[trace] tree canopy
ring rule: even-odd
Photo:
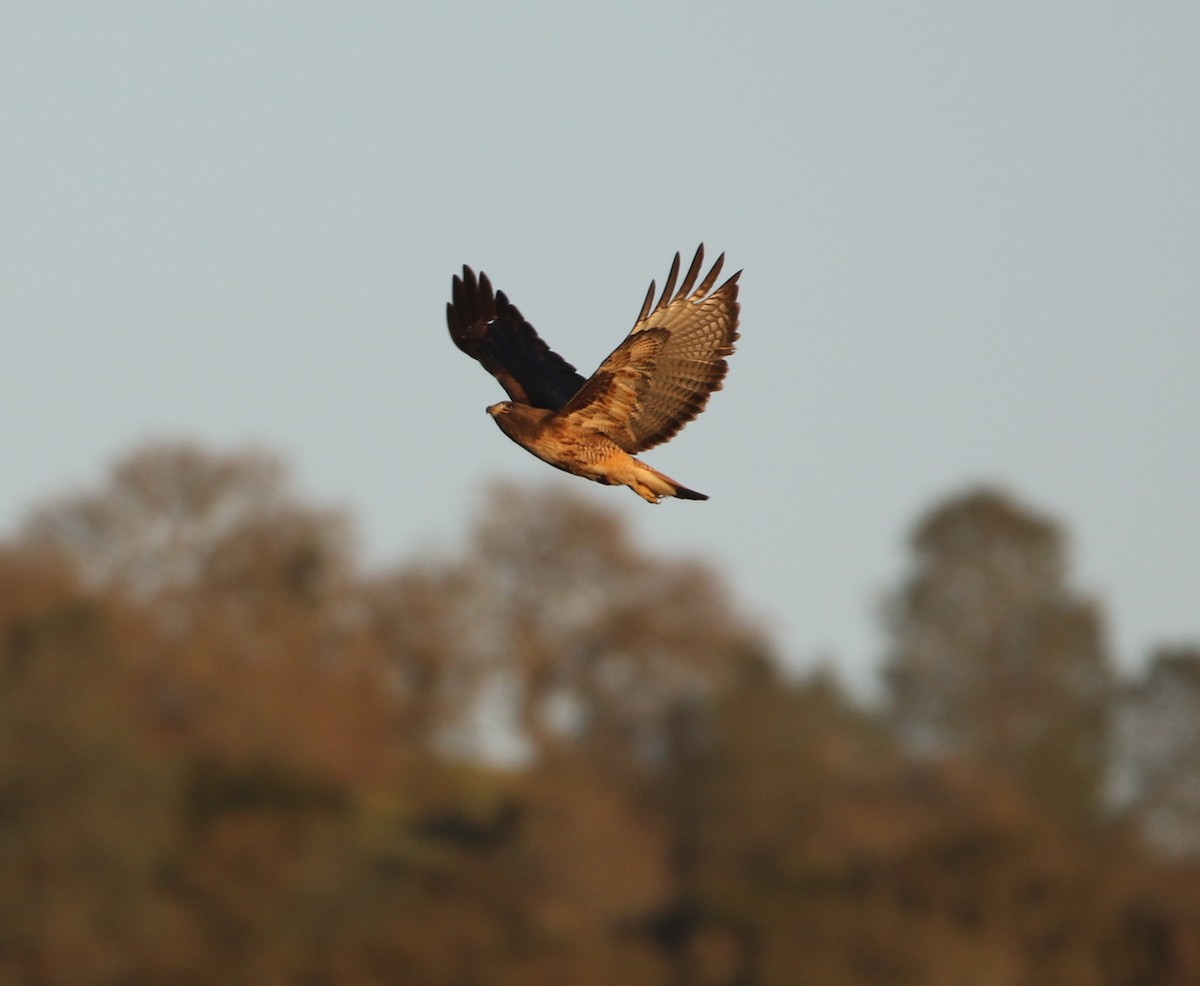
[[[1200,982],[1200,806],[1196,801],[1198,697],[1195,648],[1166,648],[1137,680],[1121,681],[1108,660],[1100,605],[1071,586],[1063,526],[998,491],[979,490],[937,503],[915,529],[910,570],[892,598],[884,707],[853,702],[829,672],[791,676],[710,563],[644,551],[617,516],[557,490],[489,489],[461,551],[367,571],[356,556],[351,518],[297,497],[278,458],[267,453],[160,444],[134,450],[96,489],[37,506],[24,529],[0,546],[0,983],[172,983],[639,984],[736,986],[983,983],[1130,986]]]

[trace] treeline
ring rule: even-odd
[[[792,680],[708,567],[642,552],[616,517],[564,494],[493,488],[462,553],[369,573],[356,561],[348,518],[297,501],[274,457],[163,444],[134,451],[97,490],[41,506],[0,550],[0,984],[255,984],[855,986],[859,984],[1121,986],[1200,983],[1200,647],[1157,654],[1138,681],[1122,681],[1109,662],[1100,607],[1072,588],[1061,527],[1000,493],[980,490],[938,504],[914,529],[910,570],[891,598],[883,706],[859,707],[826,675]]]

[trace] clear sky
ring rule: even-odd
[[[647,544],[711,559],[797,667],[828,657],[859,687],[869,682],[881,652],[880,600],[902,573],[906,530],[934,502],[979,481],[996,482],[1069,525],[1078,586],[1103,599],[1119,664],[1135,668],[1156,643],[1200,639],[1200,6],[1193,2],[653,4],[473,3],[0,3],[0,529],[11,531],[34,501],[100,480],[107,463],[147,437],[194,436],[222,448],[252,440],[285,453],[307,498],[352,509],[373,562],[396,561],[433,545],[452,549],[490,479],[565,484],[622,512]],[[501,389],[448,341],[443,312],[451,277],[465,262],[487,271],[556,349],[587,374],[629,330],[649,281],[701,241],[742,269],[743,339],[726,385],[702,418],[647,460],[713,499],[648,506],[626,489],[603,489],[551,470],[507,441],[483,413]]]

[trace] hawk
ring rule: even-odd
[[[456,345],[494,375],[511,399],[486,408],[508,438],[547,463],[572,474],[609,485],[625,485],[652,504],[666,496],[705,501],[707,496],[687,488],[633,456],[668,440],[702,411],[712,392],[721,388],[738,335],[738,272],[713,291],[724,261],[723,253],[697,286],[705,252],[702,243],[677,290],[681,256],[676,254],[661,296],[655,305],[656,284],[652,281],[631,332],[588,379],[551,350],[502,291],[494,291],[486,275],[464,266],[462,276],[453,278],[452,301],[447,304],[448,331]]]

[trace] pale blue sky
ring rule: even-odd
[[[713,560],[797,667],[827,656],[858,686],[869,682],[882,648],[878,601],[901,575],[905,532],[932,502],[978,481],[997,481],[1070,525],[1079,585],[1105,601],[1117,660],[1133,668],[1155,643],[1200,638],[1200,6],[1190,3],[658,4],[407,4],[207,3],[0,3],[0,463],[0,529],[11,531],[32,502],[99,479],[108,462],[147,436],[195,436],[222,447],[253,440],[284,452],[306,496],[352,509],[374,561],[396,560],[435,544],[451,548],[489,478],[564,485],[619,510],[648,544]],[[450,345],[442,318],[451,275],[465,262],[487,271],[558,350],[588,373],[629,329],[649,280],[701,241],[743,269],[743,340],[726,386],[702,418],[647,460],[713,499],[649,507],[625,489],[602,489],[550,470],[504,438],[482,409],[503,396],[494,381]]]

